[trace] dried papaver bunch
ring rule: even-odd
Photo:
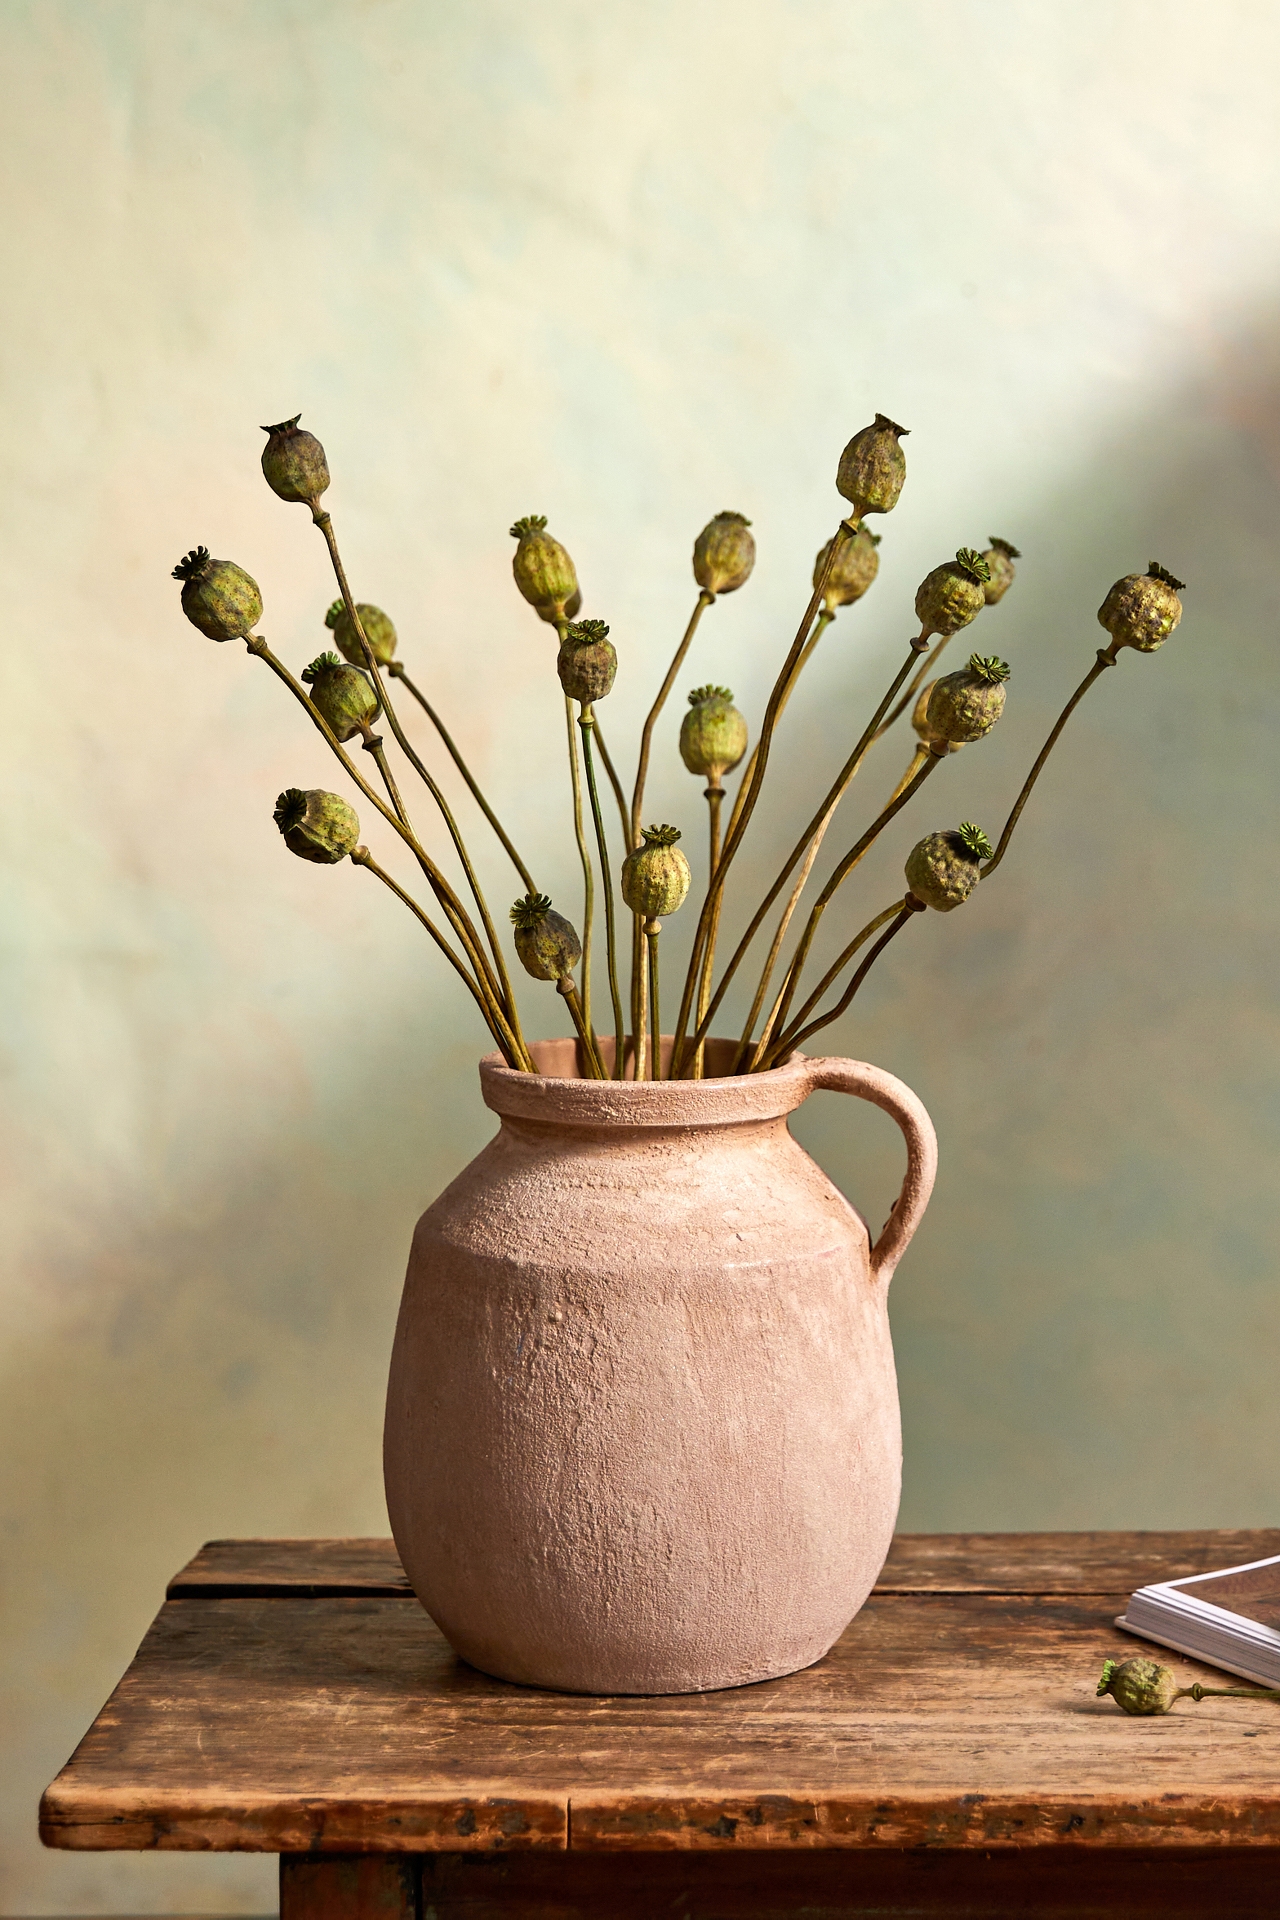
[[[360,797],[361,816],[393,849],[386,863],[359,840],[360,823],[349,799],[321,788],[289,789],[277,801],[276,821],[290,851],[317,866],[352,860],[412,911],[465,988],[509,1067],[533,1073],[512,974],[554,983],[575,1026],[578,1070],[593,1077],[702,1077],[711,1037],[722,1040],[736,982],[745,1014],[732,1054],[736,1073],[768,1072],[847,1012],[869,972],[927,909],[950,914],[999,869],[1042,768],[1081,699],[1126,649],[1154,653],[1180,623],[1182,583],[1158,562],[1113,584],[1097,615],[1108,635],[1035,757],[994,844],[974,823],[901,839],[905,893],[866,916],[848,909],[871,849],[925,785],[995,726],[1006,706],[1010,667],[994,654],[974,652],[959,671],[940,673],[937,658],[950,639],[1010,593],[1020,553],[1007,538],[993,536],[985,553],[963,546],[926,576],[913,597],[917,626],[884,694],[866,715],[845,713],[862,667],[848,644],[820,693],[847,743],[845,760],[800,799],[797,830],[780,826],[779,751],[798,784],[820,763],[807,749],[798,686],[837,612],[857,605],[881,573],[881,542],[863,522],[896,509],[906,480],[905,429],[880,412],[845,444],[835,476],[840,508],[819,547],[800,624],[757,702],[752,728],[710,659],[677,729],[658,725],[691,650],[716,629],[730,658],[743,646],[736,595],[754,573],[757,532],[743,513],[724,509],[705,522],[691,543],[697,598],[641,726],[632,781],[609,708],[607,744],[596,708],[613,689],[619,660],[606,623],[584,618],[575,562],[539,514],[511,525],[513,578],[523,601],[556,633],[555,674],[521,656],[518,722],[526,744],[565,729],[570,777],[552,803],[564,806],[581,872],[582,914],[577,926],[556,911],[442,715],[404,669],[394,623],[375,601],[353,597],[331,514],[319,505],[331,482],[323,445],[294,415],[267,430],[262,472],[277,497],[309,505],[340,594],[324,617],[335,644],[296,674],[257,631],[263,596],[245,569],[194,547],[175,569],[185,617],[216,642],[239,638],[304,708]],[[690,865],[674,826],[641,826],[653,754],[683,762],[705,785],[708,837]],[[696,887],[698,904],[672,1030],[662,1033],[659,933]],[[506,672],[503,635],[467,631],[450,639],[453,669],[462,653],[489,727]],[[468,840],[478,816],[521,887],[507,929],[496,926]],[[898,725],[910,751],[905,771],[874,794],[869,823],[846,835],[847,796],[868,793],[868,760]],[[486,733],[484,749],[524,798],[520,835],[547,849],[527,815],[549,789],[512,764]],[[751,846],[768,851],[755,908],[742,891]],[[606,988],[614,1043],[607,1059],[595,1026]],[[414,730],[394,704],[406,694],[422,712]],[[643,638],[627,641],[629,669],[641,658]],[[1000,617],[1011,647],[1018,637],[1007,608]],[[414,816],[429,805],[434,824],[419,831]],[[1135,1701],[1133,1672],[1115,1684]],[[742,969],[756,962],[754,992]]]

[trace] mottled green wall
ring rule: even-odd
[[[506,527],[518,512],[551,513],[623,657],[608,732],[629,737],[693,600],[687,549],[705,517],[729,505],[752,515],[762,557],[750,587],[709,614],[688,678],[727,680],[754,721],[838,504],[831,482],[840,445],[879,406],[911,425],[911,474],[871,598],[836,624],[789,715],[757,858],[782,845],[817,772],[834,766],[902,650],[916,580],[955,546],[1006,533],[1027,551],[1016,593],[979,630],[1015,669],[999,732],[938,773],[917,824],[998,823],[1041,734],[1100,639],[1092,614],[1111,579],[1156,555],[1190,581],[1185,626],[1158,658],[1127,656],[1081,711],[997,880],[964,912],[911,927],[832,1043],[900,1071],[930,1104],[943,1144],[935,1206],[893,1289],[908,1449],[904,1523],[919,1527],[1230,1524],[1276,1521],[1277,778],[1275,561],[1280,445],[1278,22],[1251,4],[1189,5],[720,0],[439,4],[12,0],[0,12],[6,73],[3,535],[6,625],[1,1042],[7,1261],[0,1300],[5,1756],[0,1904],[7,1913],[262,1911],[273,1899],[267,1860],[39,1854],[34,1803],[131,1654],[171,1570],[208,1535],[380,1531],[379,1403],[404,1252],[415,1214],[488,1135],[474,1080],[476,1022],[412,926],[355,870],[315,871],[283,855],[269,815],[278,788],[329,779],[323,750],[258,665],[184,626],[167,569],[197,539],[245,563],[266,589],[265,632],[296,668],[318,650],[330,587],[305,512],[275,503],[257,473],[258,423],[301,409],[327,442],[356,591],[390,607],[417,666],[566,905],[573,893],[550,645],[512,592]],[[899,1170],[889,1122],[821,1095],[798,1129],[857,1202],[881,1218]],[[702,804],[665,738],[653,814],[693,822]],[[847,916],[893,897],[908,826],[865,869]],[[898,776],[896,746],[862,777],[868,799]]]

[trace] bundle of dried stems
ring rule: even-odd
[[[322,444],[293,419],[268,429],[262,471],[277,496],[307,506],[326,543],[340,595],[325,619],[340,652],[324,652],[296,679],[256,632],[262,596],[247,572],[197,546],[176,567],[185,615],[210,639],[241,638],[296,696],[355,786],[410,851],[435,905],[434,916],[361,845],[358,815],[345,799],[328,791],[291,789],[279,797],[275,817],[287,846],[302,858],[331,865],[349,857],[390,889],[421,922],[465,986],[509,1066],[534,1072],[505,956],[468,848],[447,798],[396,714],[386,682],[395,680],[419,704],[525,889],[510,911],[515,954],[529,976],[556,984],[579,1036],[581,1065],[588,1077],[702,1077],[706,1041],[733,979],[777,911],[738,1046],[734,1071],[753,1074],[776,1066],[846,1011],[874,964],[919,911],[952,911],[999,867],[1035,782],[1074,708],[1123,648],[1155,652],[1181,620],[1180,583],[1158,563],[1111,586],[1097,615],[1110,637],[1063,709],[1032,766],[995,845],[971,822],[925,836],[905,861],[906,892],[869,918],[812,984],[813,949],[827,909],[889,822],[910,802],[944,759],[989,734],[1004,709],[1009,666],[976,652],[959,671],[932,676],[946,643],[1010,589],[1019,550],[997,537],[983,553],[965,547],[925,577],[914,599],[919,632],[848,757],[810,815],[726,962],[716,971],[724,894],[760,800],[778,727],[801,675],[838,610],[862,598],[878,574],[878,541],[865,522],[896,507],[905,479],[904,429],[880,414],[844,448],[836,483],[850,510],[818,554],[809,599],[769,695],[754,748],[728,688],[711,684],[692,690],[678,739],[683,764],[706,783],[709,848],[707,879],[667,1063],[663,1059],[659,962],[661,922],[684,903],[692,881],[675,826],[641,826],[655,730],[707,609],[749,580],[756,554],[749,521],[737,511],[716,514],[693,545],[697,602],[641,731],[636,778],[628,801],[595,711],[613,687],[618,658],[604,621],[584,618],[575,564],[538,515],[516,521],[513,573],[521,595],[558,636],[557,672],[563,690],[574,832],[583,878],[582,934],[550,906],[435,710],[395,656],[397,631],[381,608],[353,600],[329,513],[320,504],[331,479]],[[868,752],[907,713],[917,740],[906,769],[882,807],[835,864],[788,949],[788,937],[826,835]],[[463,876],[459,892],[416,834],[376,723],[381,717],[442,818]],[[593,1018],[592,971],[598,862],[613,1048],[601,1047]],[[618,808],[622,852],[615,880],[598,770],[603,770]],[[621,986],[623,909],[631,916],[629,992],[625,1006]],[[725,776],[743,766],[738,792],[724,820]],[[368,778],[345,748],[357,738],[374,771]]]

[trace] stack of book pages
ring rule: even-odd
[[[1146,1586],[1136,1591],[1115,1624],[1139,1636],[1270,1687],[1280,1686],[1280,1556],[1232,1568]]]

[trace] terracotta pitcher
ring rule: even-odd
[[[385,1485],[395,1541],[414,1590],[457,1652],[478,1669],[507,1680],[572,1692],[662,1694],[730,1687],[790,1673],[821,1658],[864,1602],[886,1557],[899,1502],[902,1443],[886,1300],[890,1278],[926,1207],[936,1168],[936,1136],[921,1102],[894,1077],[860,1061],[796,1057],[769,1073],[686,1082],[599,1082],[578,1077],[574,1042],[535,1045],[539,1076],[508,1070],[493,1053],[480,1066],[483,1097],[502,1122],[494,1139],[422,1216],[414,1238],[393,1352],[385,1430]],[[790,1135],[786,1118],[817,1088],[846,1091],[885,1109],[905,1134],[909,1170],[887,1225],[873,1244],[861,1218]],[[710,1042],[708,1067],[728,1067],[733,1043]]]

